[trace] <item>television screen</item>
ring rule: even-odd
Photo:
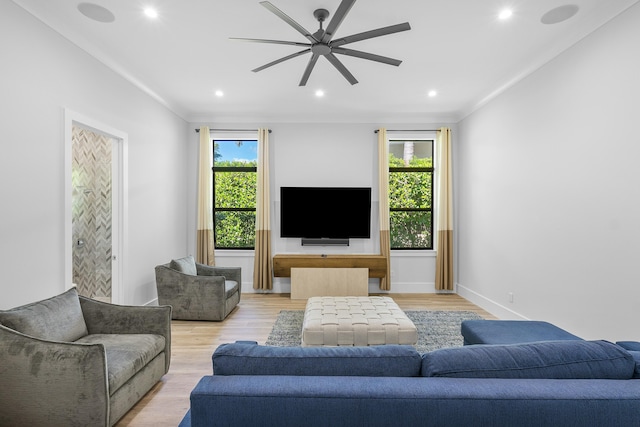
[[[371,206],[371,188],[359,187],[281,187],[281,202],[280,223],[281,237],[320,239],[370,238]]]

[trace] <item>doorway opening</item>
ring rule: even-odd
[[[66,191],[66,222],[65,281],[67,289],[75,285],[80,295],[106,302],[123,303],[122,283],[124,254],[125,194],[126,187],[124,162],[126,150],[126,134],[70,111],[66,109],[65,116],[66,171],[67,176]]]

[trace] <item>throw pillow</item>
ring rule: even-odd
[[[475,345],[458,348],[440,349],[423,355],[422,375],[429,377],[491,378],[528,378],[551,379],[630,379],[634,375],[635,361],[629,352],[614,344],[604,341],[589,341],[569,340],[567,341],[551,341],[506,345]]]
[[[281,375],[304,376],[361,376],[384,377],[414,377],[420,375],[421,356],[412,346],[388,345],[365,347],[284,347],[266,346],[243,342],[237,342],[233,344],[221,344],[212,355],[214,375]]]
[[[80,304],[76,288],[72,288],[67,291],[51,298],[0,312],[0,323],[10,328],[27,335],[46,340],[68,342],[72,342],[87,335],[88,332]]]
[[[190,255],[179,259],[175,259],[170,262],[170,268],[171,268],[184,274],[193,275],[197,275],[197,271],[195,262],[194,257]]]

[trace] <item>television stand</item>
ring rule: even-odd
[[[375,254],[276,254],[273,258],[273,269],[275,277],[291,277],[291,268],[368,268],[368,278],[384,278],[387,274],[387,261],[385,255]]]

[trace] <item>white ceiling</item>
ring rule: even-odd
[[[340,59],[360,82],[352,86],[324,58],[320,58],[305,88],[297,86],[310,55],[301,56],[255,73],[249,70],[303,49],[296,46],[230,41],[229,36],[307,42],[303,36],[260,4],[257,0],[13,0],[17,4],[151,95],[187,121],[244,122],[370,122],[415,123],[435,121],[457,121],[638,1],[628,0],[363,0],[356,2],[333,39],[408,21],[412,30],[351,44],[345,47],[403,60],[399,67],[341,55]],[[312,11],[322,7],[334,13],[341,0],[270,0],[273,4],[311,32],[319,28]],[[96,22],[81,14],[76,6],[83,1],[87,1],[106,7],[116,16],[113,23]],[[544,25],[539,20],[545,12],[566,4],[579,5],[579,12],[572,18],[556,25]],[[159,19],[152,21],[143,16],[142,9],[150,4],[159,11]],[[506,5],[513,9],[513,17],[507,21],[498,20],[497,15]],[[320,99],[313,94],[320,88],[327,94]],[[427,96],[428,90],[438,90],[438,96],[431,98]],[[214,96],[216,90],[224,91],[224,97]]]

